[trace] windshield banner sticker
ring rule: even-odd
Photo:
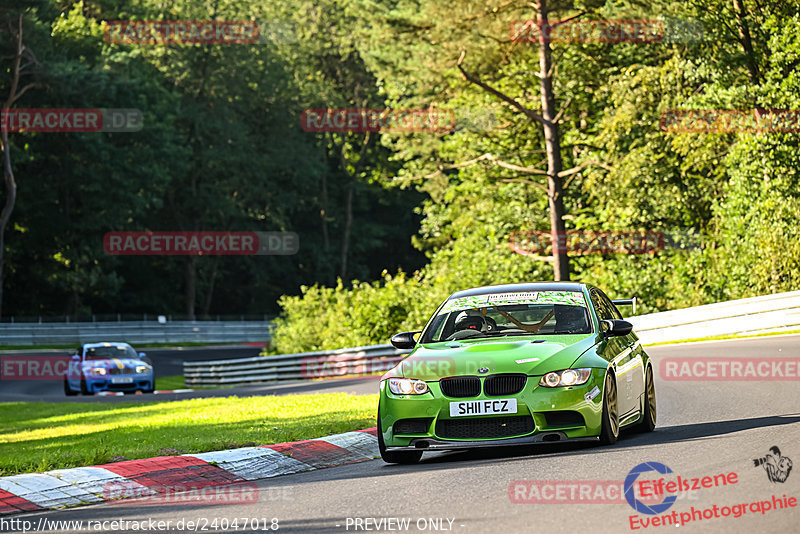
[[[475,308],[489,307],[501,305],[536,304],[561,304],[587,307],[582,292],[558,291],[547,291],[545,292],[527,292],[487,294],[458,298],[448,301],[442,309],[441,313],[445,313]]]

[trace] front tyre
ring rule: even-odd
[[[636,425],[636,430],[640,432],[649,432],[653,431],[656,425],[657,415],[656,400],[653,376],[652,367],[648,366],[645,379],[644,404],[641,422]]]
[[[383,438],[381,421],[380,416],[380,404],[378,408],[377,425],[377,433],[380,455],[384,462],[398,464],[415,464],[419,462],[422,456],[422,451],[387,451]]]
[[[64,392],[66,396],[77,396],[78,392],[72,390],[69,385],[67,378],[65,376],[64,381]]]
[[[613,374],[610,370],[606,372],[605,383],[605,389],[603,402],[602,421],[600,436],[600,442],[604,445],[611,445],[617,442],[620,428],[619,424],[618,411],[616,381]]]
[[[88,389],[88,388],[85,376],[81,375],[80,386],[80,393],[83,395],[89,395],[90,393]]]

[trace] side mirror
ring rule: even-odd
[[[139,352],[138,355],[140,359],[144,359],[146,357],[146,353],[142,352]]]
[[[80,360],[80,356],[77,354],[73,354],[71,358],[73,362],[74,361],[78,361]]]
[[[400,349],[413,349],[416,345],[416,341],[414,336],[422,332],[420,331],[413,331],[409,332],[398,333],[391,338],[391,343],[395,348]]]
[[[607,327],[603,333],[604,337],[615,337],[627,335],[631,333],[633,326],[630,322],[623,320],[613,319],[611,320],[603,320],[602,324],[606,325]]]

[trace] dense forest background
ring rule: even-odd
[[[800,109],[800,5],[795,0],[581,1],[569,2],[396,0],[125,0],[121,1],[3,0],[0,4],[0,103],[10,93],[20,14],[27,54],[19,78],[32,87],[13,104],[15,108],[138,108],[144,114],[144,128],[138,133],[9,133],[9,154],[18,188],[16,204],[5,233],[2,316],[158,313],[179,316],[282,314],[273,336],[279,350],[288,352],[383,342],[394,330],[419,328],[441,299],[454,290],[483,284],[554,279],[553,258],[516,254],[508,245],[515,232],[550,232],[552,203],[548,201],[548,139],[539,116],[548,114],[542,92],[539,44],[512,39],[513,21],[538,18],[537,9],[547,11],[550,20],[656,19],[672,30],[658,42],[552,42],[549,73],[563,169],[563,225],[566,231],[652,231],[695,236],[700,246],[668,248],[644,254],[588,254],[569,257],[569,277],[601,285],[613,297],[639,296],[642,313],[795,289],[800,278],[800,157],[797,133],[732,132],[676,133],[660,129],[661,114],[674,109]],[[110,256],[103,252],[103,234],[113,230],[231,230],[294,231],[300,236],[300,252],[293,256]],[[165,45],[111,44],[104,39],[104,21],[127,20],[255,20],[266,32],[256,45]],[[299,127],[304,108],[430,108],[454,110],[456,127],[450,132],[312,133]]]

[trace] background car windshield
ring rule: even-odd
[[[124,346],[104,346],[100,347],[87,348],[84,360],[98,360],[116,358],[138,359],[138,355],[133,348]]]
[[[451,299],[445,304],[429,326],[422,338],[422,342],[433,342],[482,337],[500,337],[506,335],[588,334],[592,331],[588,310],[582,292],[552,292],[524,292],[504,294],[491,294]]]

